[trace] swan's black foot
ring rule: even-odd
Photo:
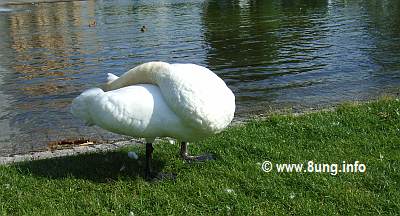
[[[146,162],[144,176],[146,180],[151,182],[167,180],[176,180],[176,174],[152,172],[151,166],[152,154],[154,149],[152,143],[146,143]]]
[[[188,150],[188,143],[186,142],[182,142],[181,145],[181,149],[180,153],[182,158],[188,162],[202,162],[211,160],[215,160],[215,157],[211,154],[206,154],[197,156],[193,156],[189,155]]]
[[[153,182],[168,180],[176,181],[175,180],[177,175],[173,173],[164,173],[158,172],[160,173],[152,172],[150,173],[145,175],[145,177],[146,181]]]
[[[211,154],[208,154],[207,152],[207,154],[195,156],[187,155],[188,154],[183,154],[181,155],[183,159],[187,161],[188,162],[203,162],[211,160],[215,160],[215,156]]]

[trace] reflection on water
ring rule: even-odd
[[[137,64],[154,60],[173,62],[191,62],[209,67],[225,80],[236,94],[238,108],[237,117],[241,118],[253,113],[260,113],[271,107],[311,107],[333,104],[346,100],[370,98],[392,89],[397,89],[400,83],[400,4],[397,0],[379,1],[358,0],[354,1],[336,0],[323,1],[317,0],[275,0],[271,1],[243,0],[236,1],[220,0],[117,1],[98,1],[90,0],[29,4],[7,4],[0,7],[0,155],[43,149],[49,141],[80,137],[89,137],[99,139],[115,139],[119,137],[95,127],[91,128],[85,126],[69,114],[69,104],[81,91],[104,82],[106,73],[121,74]],[[144,24],[147,28],[146,33],[139,30]],[[96,27],[87,26],[95,19]]]
[[[399,3],[395,1],[388,1],[384,3],[377,1],[351,1],[307,1],[240,1],[237,5],[229,1],[211,1],[208,5],[203,18],[205,25],[205,39],[209,44],[211,48],[208,53],[207,64],[219,71],[225,79],[235,90],[238,99],[242,108],[239,112],[262,111],[267,106],[279,106],[283,104],[288,104],[294,106],[312,106],[335,103],[345,100],[367,98],[378,94],[381,89],[399,85],[399,34],[389,32],[399,31],[400,24],[399,15]],[[387,44],[391,50],[385,49],[380,44]],[[394,67],[388,68],[393,63]]]

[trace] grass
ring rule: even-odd
[[[334,111],[322,111],[299,116],[287,115],[274,115],[264,119],[253,120],[242,126],[233,127],[220,134],[189,146],[192,153],[212,152],[218,160],[202,163],[185,163],[178,156],[179,146],[165,143],[155,145],[154,160],[156,170],[178,174],[176,181],[148,182],[143,180],[144,154],[144,146],[136,146],[109,153],[84,155],[15,164],[10,166],[0,166],[0,215],[175,215],[397,215],[400,211],[400,104],[399,99],[385,99],[360,105],[343,104]],[[329,174],[331,173],[279,173],[275,170],[268,173],[261,171],[261,163],[266,160],[276,163],[306,163],[311,160],[317,163],[336,163],[360,161],[366,165],[366,172]],[[132,150],[139,153],[139,161],[127,158],[127,152]]]

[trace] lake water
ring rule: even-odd
[[[101,140],[118,139],[119,137],[95,127],[87,127],[68,112],[71,100],[84,90],[104,82],[107,73],[111,72],[119,75],[138,64],[155,60],[170,62],[195,63],[208,67],[220,76],[235,93],[237,100],[237,118],[281,108],[303,109],[309,107],[330,106],[344,101],[374,98],[386,92],[398,93],[400,82],[400,1],[396,0],[325,0],[273,0],[269,1],[181,0],[149,1],[145,0],[95,1],[71,1],[47,3],[33,3],[17,0],[6,2],[1,0],[0,11],[0,155],[4,155],[45,149],[49,141],[85,137]],[[147,28],[146,33],[139,30],[144,24]],[[96,21],[96,27],[88,27],[92,21]]]

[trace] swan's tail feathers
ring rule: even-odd
[[[119,77],[111,73],[108,73],[107,76],[107,84],[108,84],[119,78]]]

